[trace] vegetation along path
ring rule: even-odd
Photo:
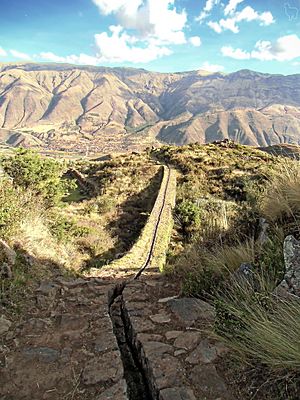
[[[178,383],[177,375],[183,372],[172,354],[173,347],[160,341],[161,335],[146,333],[154,330],[161,331],[161,325],[171,321],[164,314],[156,313],[154,297],[172,289],[172,285],[164,282],[159,273],[160,266],[164,263],[172,226],[172,209],[175,203],[176,181],[176,172],[165,166],[160,189],[151,214],[138,240],[124,257],[101,269],[93,269],[82,278],[67,278],[59,275],[54,280],[42,282],[36,290],[31,308],[18,324],[10,326],[6,334],[1,361],[0,392],[1,400],[24,399],[133,399],[176,398],[168,395]],[[171,365],[165,365],[169,370],[155,366],[156,362],[152,357],[161,354],[164,364],[172,357],[174,371],[170,371]],[[162,376],[157,376],[155,368],[161,371]],[[158,303],[160,309],[164,309],[164,303]]]

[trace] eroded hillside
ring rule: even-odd
[[[219,73],[210,74],[203,71],[167,74],[150,72],[141,69],[88,67],[48,64],[2,64],[0,72],[0,136],[2,141],[14,145],[32,146],[68,150],[103,152],[118,150],[137,149],[162,142],[171,144],[204,143],[225,138],[229,138],[244,144],[262,146],[284,143],[300,143],[300,75],[283,76],[258,73],[246,70],[226,75]]]

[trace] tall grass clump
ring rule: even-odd
[[[298,299],[280,299],[269,292],[270,283],[265,276],[254,275],[252,285],[248,282],[234,279],[227,285],[227,289],[219,293],[215,301],[217,313],[215,328],[216,335],[225,343],[227,347],[234,351],[234,357],[244,365],[248,365],[256,368],[257,374],[262,373],[267,377],[271,389],[274,393],[275,398],[295,400],[300,389],[300,308]],[[256,382],[260,381],[260,377],[256,376]],[[271,383],[277,382],[273,388]]]
[[[286,218],[299,219],[300,217],[300,162],[295,160],[282,159],[280,165],[276,167],[266,186],[266,188],[261,201],[261,209],[263,214],[271,221],[281,221]]]
[[[244,242],[237,242],[233,245],[226,245],[222,246],[218,244],[209,249],[201,248],[201,242],[197,246],[194,244],[178,259],[175,267],[177,274],[182,275],[183,279],[183,292],[187,295],[199,296],[202,297],[208,294],[213,294],[228,278],[230,274],[238,269],[242,263],[250,263],[254,262],[255,254],[255,244],[254,240],[250,239]]]

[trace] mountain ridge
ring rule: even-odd
[[[288,75],[275,75],[246,70],[237,71],[229,74],[219,73],[211,73],[200,70],[174,73],[157,73],[142,69],[74,66],[67,64],[43,64],[19,63],[17,64],[0,64],[0,128],[14,133],[25,134],[28,145],[70,150],[79,150],[88,146],[98,151],[135,149],[161,143],[184,144],[195,142],[201,143],[228,138],[244,144],[263,146],[285,143],[300,144],[300,74]]]

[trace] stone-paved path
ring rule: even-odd
[[[162,275],[154,268],[165,255],[167,247],[166,232],[170,232],[171,209],[175,201],[176,178],[173,172],[164,166],[165,173],[155,205],[140,238],[128,255],[114,264],[94,272],[94,277],[75,279],[57,278],[50,282],[42,282],[32,299],[32,305],[19,322],[12,324],[0,316],[0,400],[201,400],[229,400],[233,398],[224,380],[218,370],[218,358],[227,351],[223,346],[210,340],[203,332],[213,321],[214,311],[210,305],[195,299],[180,299],[178,285]]]
[[[62,278],[54,281],[42,283],[36,292],[36,304],[18,325],[14,326],[2,337],[3,341],[0,374],[0,400],[30,400],[91,399],[100,400],[109,399],[126,400],[126,384],[123,378],[123,367],[116,339],[113,333],[111,320],[108,313],[108,293],[114,288],[114,284],[98,279],[86,279],[66,280]]]
[[[69,280],[60,277],[52,282],[43,282],[36,292],[36,304],[20,323],[12,326],[2,337],[3,342],[0,375],[0,400],[52,400],[75,399],[104,400],[108,399],[121,400],[128,399],[121,354],[117,342],[108,310],[108,301],[117,283],[96,278]],[[116,297],[113,308],[121,305],[129,340],[138,358],[139,367],[143,372],[148,388],[144,399],[175,400],[228,400],[232,399],[229,389],[217,370],[219,357],[227,350],[219,343],[212,342],[202,331],[213,321],[214,311],[208,304],[196,299],[179,299],[177,285],[153,270],[146,273],[138,280],[134,280],[127,284],[121,295]],[[130,399],[137,400],[143,398],[134,396]],[[138,385],[134,380],[129,385]],[[131,372],[127,370],[126,379]]]
[[[162,400],[231,400],[233,397],[227,384],[218,371],[218,364],[220,357],[226,354],[227,350],[222,344],[210,339],[205,332],[214,321],[214,310],[212,306],[200,300],[189,298],[179,298],[177,284],[176,284],[152,270],[143,276],[140,280],[127,285],[123,293],[123,302],[131,324],[132,338],[136,348],[140,349],[140,357],[151,386],[152,398]]]

